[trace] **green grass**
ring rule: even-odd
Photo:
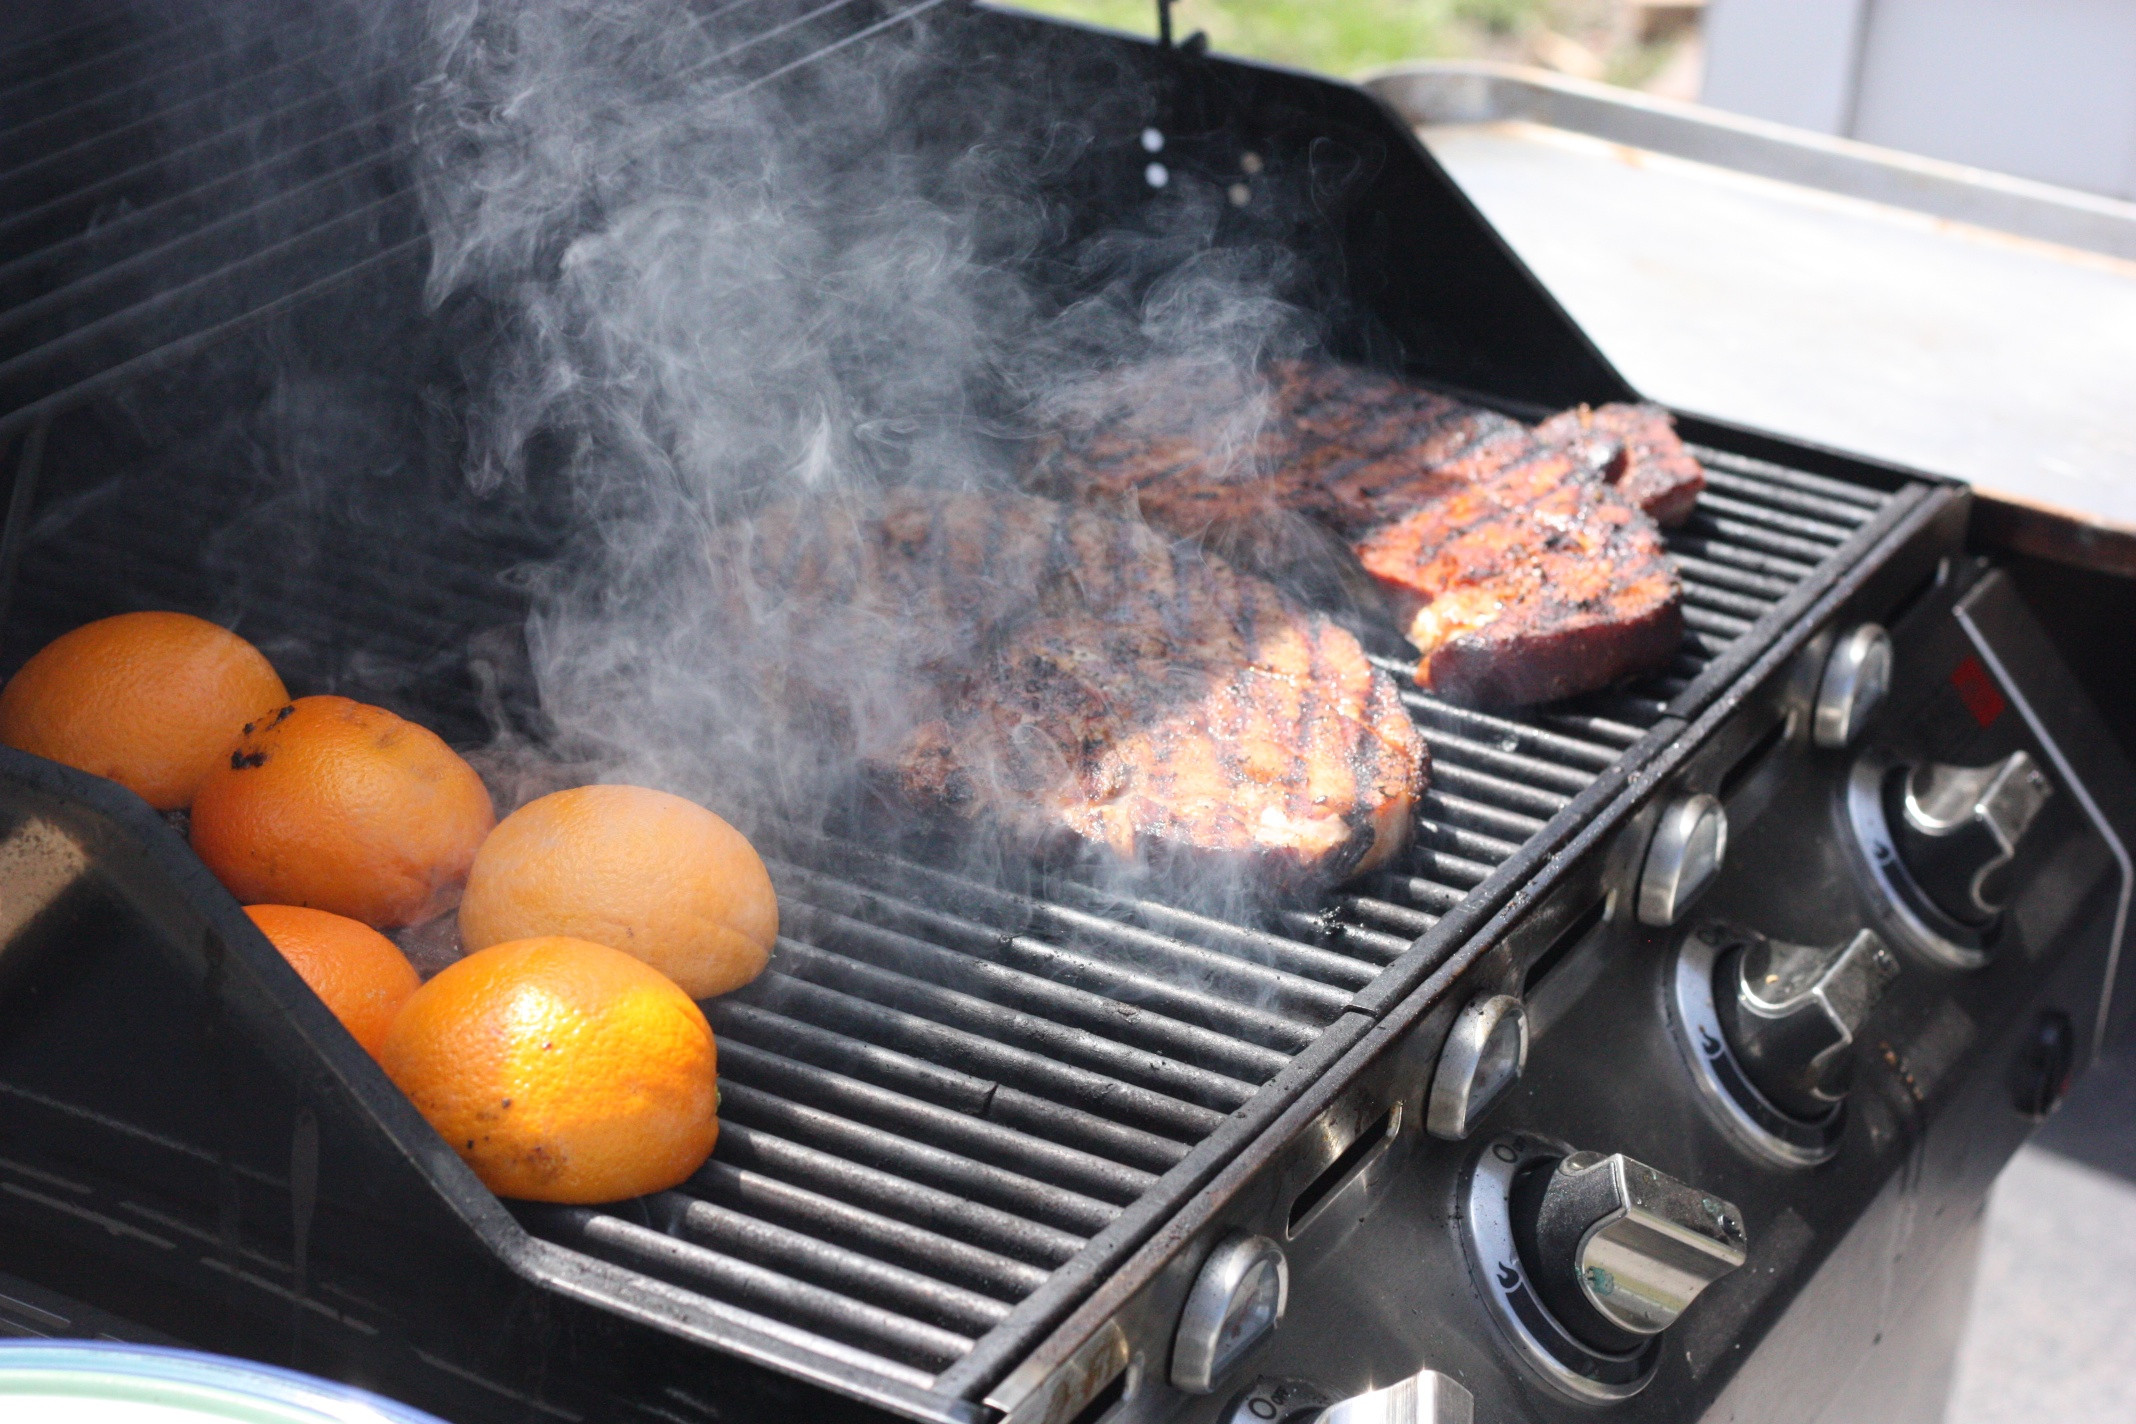
[[[1174,8],[1175,33],[1183,36],[1199,28],[1208,32],[1213,49],[1343,75],[1405,59],[1459,57],[1497,48],[1568,7],[1562,0],[1181,0]],[[1155,33],[1155,0],[1005,0],[1023,8],[1141,34]]]

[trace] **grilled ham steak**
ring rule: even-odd
[[[1243,542],[1237,531],[1303,515],[1341,532],[1381,588],[1420,654],[1418,681],[1452,700],[1499,705],[1551,701],[1664,664],[1682,640],[1681,587],[1642,500],[1679,518],[1695,500],[1703,478],[1657,407],[1609,406],[1555,417],[1541,430],[1361,368],[1294,360],[1269,367],[1265,402],[1237,386],[1211,396],[1185,365],[1155,365],[1115,378],[1094,417],[1067,423],[1040,445],[1033,476],[1044,488],[1137,509],[1144,519],[1186,537],[1233,547]]]
[[[1689,517],[1705,484],[1704,470],[1684,446],[1666,409],[1650,403],[1614,403],[1592,408],[1583,405],[1551,417],[1535,428],[1535,436],[1546,443],[1571,446],[1592,452],[1587,457],[1618,490],[1666,529],[1678,526]]]
[[[1350,633],[1289,603],[1270,585],[1136,522],[1025,495],[934,495],[907,491],[864,513],[807,502],[782,505],[719,534],[715,566],[740,572],[755,626],[774,628],[772,645],[792,649],[787,692],[820,699],[838,674],[911,690],[897,716],[856,726],[864,766],[906,805],[944,820],[997,827],[1027,845],[1085,845],[1140,863],[1249,863],[1257,881],[1286,887],[1325,884],[1384,864],[1405,845],[1415,804],[1425,785],[1429,757],[1391,679],[1372,667]],[[840,633],[858,625],[875,631],[856,639]]]
[[[1460,492],[1361,536],[1357,550],[1364,567],[1389,588],[1410,640],[1421,651],[1417,680],[1452,700],[1479,705],[1527,705],[1572,695],[1666,663],[1684,638],[1680,585],[1654,524],[1607,486],[1585,477],[1573,457],[1561,449],[1544,448]]]

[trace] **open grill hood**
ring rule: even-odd
[[[1005,889],[831,837],[766,836],[786,929],[764,980],[707,1008],[720,1038],[724,1128],[714,1160],[681,1190],[607,1209],[507,1208],[485,1190],[333,1022],[160,818],[108,784],[0,750],[0,1092],[0,1232],[18,1269],[214,1345],[372,1384],[457,1417],[981,1417],[994,1407],[1061,1424],[1128,1362],[1098,1307],[1205,1253],[1221,1211],[1260,1192],[1276,1231],[1303,1230],[1381,1135],[1396,1140],[1461,974],[1514,931],[1549,940],[1565,925],[1530,915],[1579,856],[1633,817],[1695,722],[1770,680],[1811,623],[1912,532],[1963,520],[1954,489],[1705,422],[1685,422],[1711,480],[1691,522],[1668,539],[1687,588],[1684,652],[1662,675],[1611,693],[1515,715],[1456,708],[1402,683],[1435,762],[1415,848],[1397,867],[1258,923],[1228,923],[1052,875]],[[484,735],[478,694],[525,615],[506,570],[556,547],[559,515],[541,500],[470,494],[435,412],[480,313],[423,311],[425,238],[407,178],[407,77],[396,65],[349,73],[345,11],[284,4],[241,26],[175,6],[33,6],[0,28],[0,429],[12,485],[0,555],[0,671],[71,625],[134,606],[234,612],[302,688],[331,686],[404,708],[462,742]],[[938,42],[944,81],[1013,53],[1108,93],[1061,198],[1090,230],[1163,200],[1144,183],[1143,129],[1164,132],[1174,185],[1233,182],[1244,152],[1263,156],[1270,207],[1336,153],[1350,177],[1300,247],[1324,274],[1344,352],[1524,413],[1630,393],[1404,129],[1355,88],[959,4],[829,4],[789,4],[733,61],[735,87],[806,83],[810,62],[925,24]],[[341,482],[304,549],[247,548],[247,511],[281,496],[324,456]],[[297,368],[365,417],[308,429],[310,448],[262,447]]]

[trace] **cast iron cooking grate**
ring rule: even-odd
[[[823,1333],[890,1376],[955,1394],[980,1383],[1046,1323],[1048,1276],[1077,1258],[1261,1089],[1448,910],[1479,888],[1666,713],[1668,702],[1824,563],[1842,556],[1891,496],[1702,447],[1711,483],[1691,520],[1668,541],[1685,581],[1690,634],[1670,669],[1618,691],[1530,712],[1487,713],[1443,703],[1404,679],[1404,700],[1432,745],[1435,772],[1406,865],[1254,927],[1056,881],[1045,899],[1015,894],[833,838],[793,838],[772,858],[786,929],[762,981],[707,1008],[722,1043],[723,1134],[711,1163],[682,1189],[618,1208],[525,1211],[536,1232],[667,1280],[732,1308]]]
[[[1445,914],[1518,875],[1520,849],[1579,820],[1580,794],[1613,770],[1733,644],[1771,634],[1805,584],[1861,557],[1891,496],[1704,448],[1710,483],[1690,522],[1668,540],[1686,587],[1688,633],[1681,655],[1657,677],[1567,704],[1512,714],[1458,708],[1415,688],[1404,662],[1383,661],[1432,747],[1435,773],[1405,862],[1310,905],[1240,924],[1058,878],[1024,894],[844,840],[794,833],[766,837],[786,930],[764,978],[707,1009],[720,1037],[724,1126],[714,1158],[683,1189],[605,1209],[522,1209],[530,1230],[664,1281],[683,1305],[913,1386],[978,1398],[1179,1192],[1207,1177],[1210,1144]],[[200,551],[232,500],[227,484],[183,481],[146,499],[40,499],[40,459],[54,418],[337,290],[413,291],[425,249],[404,169],[406,97],[383,67],[346,59],[379,51],[343,8],[290,1],[242,25],[188,8],[111,7],[0,52],[0,437],[15,438],[15,476],[0,557],[11,656],[108,607],[121,568],[126,600],[214,612],[221,593]],[[329,548],[279,594],[289,623],[346,642],[399,675],[400,704],[418,714],[425,679],[524,608],[496,570],[541,552],[539,532],[494,519],[455,530],[467,546],[411,540],[380,561]],[[735,59],[738,85],[760,83],[929,7],[837,0],[790,5]]]

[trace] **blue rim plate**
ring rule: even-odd
[[[97,1341],[0,1342],[0,1417],[25,1424],[46,1419],[117,1424],[135,1419],[156,1424],[222,1421],[232,1424],[443,1424],[434,1416],[363,1390],[277,1367],[187,1350]]]

